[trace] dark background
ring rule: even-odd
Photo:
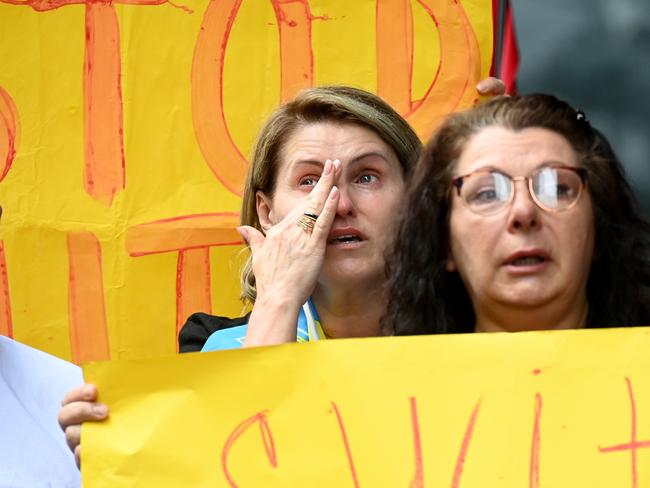
[[[520,60],[518,87],[520,93],[543,92],[552,93],[584,111],[590,122],[607,136],[626,169],[628,180],[632,183],[647,219],[650,219],[650,0],[511,0],[519,46]]]

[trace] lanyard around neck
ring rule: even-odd
[[[303,340],[308,342],[326,339],[326,338],[315,309],[310,298],[308,301],[303,304],[301,313],[304,317],[307,333]],[[298,335],[298,339],[300,342],[300,329]]]

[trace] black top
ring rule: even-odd
[[[243,317],[231,318],[210,315],[205,313],[196,313],[191,315],[183,326],[178,337],[180,353],[200,351],[210,335],[217,330],[221,330],[245,324],[249,321],[250,312]]]

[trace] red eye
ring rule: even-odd
[[[319,179],[319,176],[310,175],[309,176],[305,176],[301,178],[299,182],[300,186],[315,186]]]

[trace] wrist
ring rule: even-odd
[[[262,309],[270,311],[281,311],[294,310],[297,314],[300,308],[307,299],[303,299],[294,293],[270,292],[258,291],[254,305],[254,309]]]
[[[250,317],[243,347],[279,344],[296,341],[297,332],[297,321],[302,304],[295,298],[265,295],[257,298]]]

